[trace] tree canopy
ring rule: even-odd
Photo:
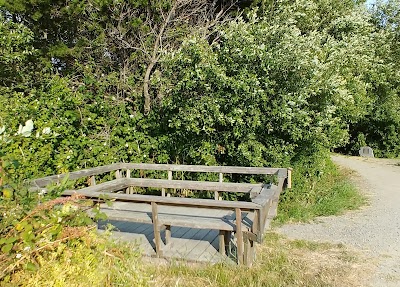
[[[0,5],[1,16],[0,27],[0,92],[0,137],[3,162],[17,162],[23,167],[13,170],[14,176],[28,177],[61,172],[118,161],[265,166],[298,164],[312,166],[317,171],[321,169],[320,155],[333,149],[348,153],[356,153],[360,146],[370,145],[378,156],[400,156],[399,53],[399,0],[380,2],[368,11],[362,1],[300,0],[214,1],[174,0],[152,1],[87,0],[83,1],[3,0]],[[34,123],[29,135],[20,132],[29,119]]]

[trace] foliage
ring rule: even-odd
[[[358,208],[367,202],[365,196],[360,194],[350,179],[349,171],[338,169],[329,158],[329,154],[319,158],[315,156],[303,158],[293,166],[294,170],[292,178],[293,182],[293,188],[284,192],[281,197],[278,214],[274,224],[280,224],[288,222],[301,222],[308,221],[320,216],[327,216],[340,214],[347,210],[353,210]]]
[[[373,34],[375,45],[375,58],[374,63],[369,74],[369,84],[368,93],[373,100],[366,110],[365,116],[350,126],[351,134],[350,144],[342,150],[356,154],[361,146],[370,145],[374,150],[374,154],[379,157],[396,157],[400,156],[400,140],[399,133],[400,129],[399,66],[400,62],[399,43],[400,36],[399,27],[399,20],[400,2],[396,0],[391,1],[379,1],[370,9],[371,16],[370,21],[375,27]]]
[[[163,138],[167,151],[175,161],[208,164],[248,165],[253,166],[288,165],[295,162],[298,155],[303,154],[311,155],[316,151],[344,145],[348,139],[348,125],[363,118],[371,101],[366,80],[374,61],[374,43],[371,34],[373,28],[363,10],[347,9],[323,27],[311,27],[305,32],[296,15],[291,15],[286,11],[303,8],[306,3],[299,1],[274,10],[274,18],[269,17],[268,10],[263,17],[252,12],[247,15],[247,21],[241,19],[231,22],[221,29],[216,40],[211,43],[198,38],[188,39],[179,49],[165,58],[165,77],[161,77],[159,89],[167,95],[158,111],[160,129],[169,136]],[[307,18],[311,14],[300,14]]]
[[[0,277],[2,278],[22,268],[29,269],[35,269],[39,267],[38,258],[53,250],[61,243],[70,241],[80,237],[87,231],[87,225],[92,223],[91,219],[85,214],[84,209],[88,207],[86,202],[82,201],[79,196],[75,196],[68,198],[60,198],[49,200],[39,194],[21,196],[21,193],[16,192],[11,195],[7,187],[2,190],[3,195],[0,199],[0,206],[2,217],[0,224],[1,232],[0,246],[2,253],[0,260],[1,264],[1,272]],[[38,200],[43,201],[37,205]]]

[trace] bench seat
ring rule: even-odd
[[[158,219],[160,225],[164,225],[197,228],[203,228],[227,231],[236,231],[236,219],[235,212],[225,209],[187,207],[159,205],[158,208]],[[103,204],[100,205],[100,211],[105,214],[106,214],[108,219],[121,221],[145,223],[152,223],[152,209],[150,204],[145,203],[119,202],[115,202],[110,206]],[[254,212],[242,212],[242,230],[250,230],[253,223],[254,216]]]

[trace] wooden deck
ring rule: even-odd
[[[199,229],[184,227],[179,227],[171,226],[171,243],[167,245],[163,244],[163,258],[174,260],[183,260],[191,262],[202,262],[235,264],[236,251],[235,244],[231,241],[229,257],[220,253],[219,252],[218,230],[203,229]],[[140,250],[143,256],[156,257],[153,227],[152,224],[110,220],[108,221],[103,221],[98,224],[99,231],[103,231],[106,225],[110,224],[116,228],[111,233],[113,239],[137,243]],[[161,235],[165,244],[165,229]]]
[[[34,180],[31,183],[31,191],[45,191],[48,184],[59,184],[63,181],[71,180],[75,188],[63,191],[62,196],[72,196],[76,194],[92,200],[96,207],[88,212],[94,219],[98,210],[104,214],[115,228],[112,236],[120,240],[137,241],[143,255],[167,259],[214,263],[221,262],[244,264],[250,267],[255,257],[255,243],[262,243],[264,233],[275,216],[280,194],[284,188],[291,188],[291,169],[283,168],[256,167],[212,166],[129,163],[117,163]],[[237,174],[262,175],[264,182],[255,183],[237,182],[229,182],[230,177],[224,180],[226,174]],[[184,178],[181,172],[206,174],[215,173],[213,180],[219,181],[195,180],[190,177]],[[226,193],[243,195],[248,200],[240,201],[227,199]],[[203,198],[195,193],[208,191],[208,198]],[[107,222],[99,222],[99,230],[103,230]],[[144,171],[158,171],[147,177]],[[188,197],[188,191],[194,194],[194,197]],[[150,194],[142,194],[143,190],[150,191]]]

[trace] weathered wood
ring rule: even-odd
[[[130,178],[131,176],[131,171],[132,170],[128,169],[126,171],[126,178]],[[127,187],[126,189],[126,193],[129,194],[131,193],[131,187]]]
[[[248,266],[252,263],[249,262],[250,242],[250,241],[246,233],[244,233],[243,236],[244,251],[243,256],[243,264],[247,266]]]
[[[225,231],[224,233],[225,249],[225,254],[229,256],[230,252],[231,252],[230,247],[231,236],[231,232],[229,231]]]
[[[154,232],[155,243],[156,249],[156,253],[158,257],[161,257],[162,255],[161,239],[160,228],[158,218],[157,204],[154,202],[151,203],[152,209],[152,217]]]
[[[95,176],[91,176],[90,179],[90,186],[92,186],[96,185],[96,183]]]
[[[120,187],[119,191],[129,186],[143,187],[152,188],[177,188],[182,189],[201,190],[205,190],[212,191],[217,190],[229,192],[236,192],[249,193],[253,187],[261,187],[263,184],[236,183],[221,183],[201,181],[192,181],[170,180],[158,179],[136,178],[121,178],[97,185],[89,188],[94,188],[93,191],[109,191],[113,192],[119,190],[115,188]],[[114,186],[117,182],[121,185]],[[111,190],[111,186],[115,187]],[[86,190],[85,188],[80,190]]]
[[[249,267],[251,267],[252,264],[254,259],[254,241],[250,239],[249,233],[244,233],[243,240],[244,238],[244,264]]]
[[[166,225],[165,233],[165,237],[166,245],[170,244],[171,240],[171,225]]]
[[[123,168],[139,169],[138,168],[146,170],[162,170],[175,171],[198,172],[206,172],[225,173],[248,174],[262,174],[266,175],[271,174],[278,174],[281,169],[283,171],[287,169],[281,168],[255,167],[249,167],[227,166],[214,166],[192,165],[184,165],[162,164],[146,164],[142,163],[138,164],[134,163],[120,163]]]
[[[176,198],[174,197],[164,197],[148,195],[130,194],[119,194],[107,192],[101,192],[104,190],[119,190],[123,189],[127,186],[123,184],[119,184],[116,187],[111,184],[113,182],[106,182],[107,186],[98,190],[91,190],[92,187],[80,189],[76,191],[72,190],[63,191],[63,195],[69,196],[78,193],[90,198],[99,199],[105,198],[106,199],[131,202],[149,202],[147,203],[155,202],[158,204],[163,204],[180,206],[192,206],[216,208],[229,209],[240,208],[244,210],[253,210],[262,208],[261,206],[255,203],[251,202],[227,201],[218,201],[207,199]],[[99,183],[96,187],[100,187]],[[121,179],[113,181],[120,181]]]
[[[254,242],[261,242],[264,230],[276,213],[279,197],[285,182],[287,187],[291,188],[291,169],[277,168],[269,168],[205,166],[142,164],[119,163],[107,166],[70,173],[68,178],[72,180],[85,176],[90,176],[90,187],[80,189],[76,192],[85,196],[101,201],[108,199],[117,201],[117,206],[107,209],[103,203],[101,210],[114,219],[130,222],[150,223],[153,227],[152,231],[157,256],[162,256],[163,252],[161,236],[161,228],[165,227],[165,241],[168,246],[171,242],[171,226],[181,226],[182,235],[192,237],[199,233],[201,229],[207,229],[218,230],[219,234],[212,244],[215,248],[219,248],[220,256],[226,253],[230,243],[231,232],[235,232],[237,247],[237,258],[239,264],[251,265],[254,258]],[[223,183],[223,173],[261,174],[278,176],[278,185],[263,184],[231,183]],[[211,172],[220,174],[218,182],[173,180],[173,171],[198,172]],[[214,191],[214,200],[193,198],[166,197],[166,189],[199,190]],[[143,177],[146,170],[161,170],[168,171],[168,179],[131,178],[131,169],[140,170]],[[238,202],[221,200],[220,192],[233,192],[250,193],[251,202]],[[130,194],[133,187],[156,188],[161,188],[161,196]],[[96,185],[91,183],[95,175],[114,171],[117,179]],[[34,180],[33,184],[38,188],[52,182],[59,182],[66,174]],[[64,191],[63,195],[73,195],[75,191]],[[193,246],[189,242],[185,242],[190,253]],[[122,178],[121,170],[126,170],[126,177]],[[120,194],[123,190],[127,194]]]
[[[129,184],[133,186],[141,187],[158,188],[174,188],[179,189],[202,190],[215,191],[236,192],[249,193],[253,187],[261,187],[263,184],[237,183],[222,183],[203,181],[191,181],[171,180],[159,179],[137,178],[129,178],[131,179],[126,179]]]
[[[168,179],[170,182],[173,178],[172,170],[171,172],[169,169],[168,174]]]
[[[253,167],[222,166],[212,166],[190,165],[181,165],[159,164],[128,163],[117,163],[114,164],[98,167],[62,174],[50,176],[33,180],[32,185],[39,187],[45,187],[47,184],[60,182],[64,177],[68,176],[69,180],[75,180],[84,177],[89,177],[89,176],[102,174],[120,169],[162,170],[171,171],[204,172],[229,173],[246,174],[253,174],[276,175],[280,177],[287,177],[287,168],[275,168]]]
[[[269,201],[273,199],[274,199],[275,193],[278,188],[278,186],[274,185],[268,186],[270,185],[264,185],[259,194],[253,200],[252,198],[252,202],[256,203],[263,206],[264,205]]]
[[[287,186],[285,186],[289,189],[292,188],[292,170],[290,167],[287,171]]]
[[[251,232],[256,235],[256,242],[261,243],[262,239],[263,233],[260,229],[261,224],[260,211],[261,210],[256,210],[255,209],[254,214],[253,224],[251,228]]]
[[[216,200],[220,200],[219,192],[218,191],[214,191],[214,199]],[[223,173],[219,173],[219,183],[223,183]]]
[[[120,167],[120,164],[111,164],[113,165],[109,165],[82,170],[69,173],[66,173],[57,175],[49,176],[42,178],[36,179],[32,181],[33,186],[44,187],[48,185],[49,184],[54,183],[61,182],[62,179],[67,176],[69,180],[75,180],[84,177],[95,175],[103,174],[108,172],[112,172]]]
[[[236,208],[235,210],[236,218],[236,229],[237,249],[238,264],[243,264],[243,259],[244,252],[243,247],[244,249],[243,242],[243,236],[242,227],[241,220],[242,222],[241,215],[241,210],[240,208]]]
[[[266,186],[261,186],[259,187],[253,187],[250,191],[250,197],[252,200],[256,198],[261,192],[261,190]]]
[[[218,238],[219,236],[219,253],[224,254],[225,254],[225,248],[226,250],[225,243],[225,234],[226,232],[222,230],[220,230],[219,233]]]

